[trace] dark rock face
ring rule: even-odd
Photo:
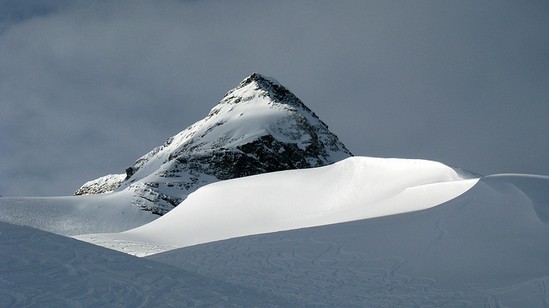
[[[252,142],[237,147],[237,150],[220,149],[214,153],[207,155],[182,155],[176,158],[171,168],[164,175],[168,177],[178,176],[175,173],[185,170],[189,172],[193,170],[206,174],[210,174],[220,180],[224,180],[277,171],[312,167],[305,157],[313,157],[315,156],[300,149],[296,145],[282,143],[274,139],[271,135],[266,135]],[[317,160],[315,165],[319,166],[323,165],[322,161]]]
[[[213,182],[277,171],[324,166],[348,157],[352,155],[322,121],[292,93],[274,80],[254,73],[245,79],[234,89],[228,92],[218,105],[212,109],[206,118],[189,127],[139,159],[122,174],[117,176],[118,182],[104,183],[99,187],[97,180],[86,183],[79,191],[101,193],[126,189],[133,192],[133,203],[142,208],[163,215],[184,200],[188,194],[203,186]],[[91,191],[86,185],[95,187]]]

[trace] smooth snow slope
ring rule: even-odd
[[[245,237],[179,249],[147,257],[152,260],[158,261],[258,290],[275,292],[290,299],[298,299],[308,306],[403,307],[549,307],[549,177],[509,175],[483,177],[474,187],[460,196],[439,206],[425,210],[340,224]]]
[[[199,189],[168,214],[144,226],[122,233],[81,235],[76,238],[141,256],[167,248],[166,246],[182,247],[241,236],[323,225],[420,210],[432,207],[460,195],[476,183],[477,179],[463,179],[453,169],[435,161],[362,157],[352,157],[329,166],[303,170],[292,170],[237,179],[212,184]],[[166,247],[161,249],[154,248],[157,244]]]
[[[0,307],[197,307],[268,307],[273,306],[281,307],[303,306],[297,301],[290,301],[275,295],[217,280],[167,265],[139,258],[43,231],[0,222]]]
[[[118,232],[134,228],[150,222],[160,216],[141,210],[130,203],[131,195],[127,192],[116,192],[107,194],[83,196],[49,197],[15,198],[0,198],[0,221],[30,227],[63,235],[73,235],[94,232]]]

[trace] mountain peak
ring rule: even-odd
[[[271,77],[268,77],[258,73],[254,72],[243,80],[239,85],[237,88],[239,88],[248,84],[252,82],[255,82],[262,85],[265,84],[275,85],[279,85],[280,87],[280,83],[275,79]]]
[[[349,151],[317,116],[297,97],[274,79],[253,73],[223,97],[219,104],[212,108],[207,116],[169,139],[162,145],[154,149],[137,160],[134,165],[127,168],[125,176],[114,176],[104,177],[87,183],[78,190],[77,194],[99,193],[125,189],[132,191],[135,196],[134,203],[145,209],[161,214],[165,213],[185,199],[188,194],[202,186],[217,181],[276,171],[324,166],[351,156]],[[118,183],[110,183],[116,179]]]
[[[233,104],[250,101],[258,102],[260,100],[256,100],[253,98],[262,97],[268,97],[272,103],[294,107],[307,113],[311,113],[316,118],[318,118],[301,100],[274,78],[265,76],[254,72],[239,83],[237,87],[229,91],[220,102],[222,104]]]

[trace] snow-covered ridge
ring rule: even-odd
[[[211,109],[207,116],[169,139],[165,143],[139,158],[134,165],[126,169],[126,176],[120,181],[122,176],[101,178],[87,183],[78,190],[77,194],[101,193],[116,190],[130,190],[134,195],[133,203],[144,209],[163,214],[170,210],[201,186],[218,181],[276,171],[324,166],[352,156],[350,152],[317,116],[293,94],[273,79],[254,73],[245,79],[235,88],[227,92],[218,105]]]
[[[328,166],[309,169],[283,171],[218,182],[203,187],[192,194],[179,206],[169,213],[150,223],[132,230],[121,233],[82,235],[76,238],[138,255],[146,255],[148,251],[156,253],[164,249],[183,247],[236,237],[338,223],[421,210],[435,206],[458,196],[474,186],[478,179],[464,179],[453,169],[439,162],[423,160],[352,157]]]

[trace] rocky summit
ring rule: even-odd
[[[229,91],[205,118],[190,126],[140,158],[122,174],[108,175],[86,183],[76,191],[76,195],[94,194],[125,190],[132,191],[132,201],[135,205],[158,214],[166,213],[186,198],[190,193],[207,184],[219,181],[277,171],[324,166],[351,156],[351,153],[316,115],[298,98],[274,79],[255,73],[244,79],[236,88]]]

